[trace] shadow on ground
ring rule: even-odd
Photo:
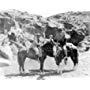
[[[43,72],[39,72],[41,71],[36,69],[34,70],[29,70],[30,73],[17,74],[13,73],[15,74],[10,74],[4,75],[8,78],[17,77],[28,77],[26,76],[31,77],[29,76],[33,77],[37,75],[39,75],[37,78],[37,80],[45,80],[44,76],[45,77],[54,76],[60,76],[60,74],[55,71],[57,70],[44,70]],[[63,70],[63,71],[62,75],[64,73],[68,73],[74,71],[72,70]]]

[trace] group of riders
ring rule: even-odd
[[[59,43],[54,41],[54,39],[53,35],[49,35],[49,38],[48,39],[44,37],[43,37],[38,33],[34,35],[34,38],[31,43],[27,38],[26,39],[24,33],[21,32],[23,31],[19,28],[18,30],[17,28],[17,32],[15,28],[10,28],[12,29],[8,32],[6,31],[4,32],[9,34],[7,35],[12,35],[12,37],[8,39],[12,39],[10,40],[14,41],[14,43],[18,45],[20,51],[24,50],[28,50],[26,51],[28,52],[30,48],[34,48],[32,49],[37,53],[35,54],[39,56],[42,55],[41,52],[42,54],[41,50],[41,46],[45,45],[47,42],[53,43],[54,44],[53,51],[53,53],[54,57],[57,53],[57,50],[56,47],[61,44]],[[76,48],[77,47],[72,44],[73,43],[68,43],[67,40],[68,39],[70,38],[70,34],[69,36],[63,29],[62,32],[64,34],[65,40],[66,38],[65,44],[62,48],[64,49],[66,57],[67,59],[67,50],[66,46],[68,46],[72,48],[72,47]],[[14,40],[17,39],[13,37],[17,37],[18,40]]]
[[[49,35],[49,38],[42,37],[39,33],[35,34],[34,37],[34,38],[30,44],[30,41],[25,38],[23,33],[21,32],[23,31],[19,32],[21,34],[18,35],[18,39],[21,39],[17,41],[19,41],[18,44],[21,48],[19,49],[22,50],[27,50],[27,53],[31,47],[32,48],[35,50],[36,54],[36,55],[40,56],[41,54],[41,46],[45,45],[47,42],[53,43],[54,44],[53,51],[53,53],[54,57],[57,53],[57,49],[55,48],[61,44],[59,42],[55,42],[54,39],[53,35]],[[67,59],[67,50],[66,46],[68,46],[72,48],[78,48],[76,46],[71,43],[67,42],[67,40],[71,38],[69,34],[67,34],[65,30],[62,30],[61,34],[63,34],[65,39],[65,44],[61,47],[64,49],[66,57]],[[12,34],[12,33],[11,32],[11,34]],[[63,38],[62,37],[62,39],[63,39]]]
[[[77,47],[73,44],[69,42],[67,42],[69,41],[67,40],[71,38],[69,34],[67,34],[65,30],[63,30],[61,31],[61,35],[63,35],[65,36],[61,38],[64,39],[65,39],[64,45],[61,45],[63,44],[57,41],[55,41],[55,37],[53,35],[49,35],[49,38],[43,37],[41,34],[37,33],[32,36],[34,38],[32,39],[28,37],[28,38],[25,37],[26,33],[25,35],[26,31],[25,33],[22,29],[18,28],[19,29],[15,28],[10,28],[12,29],[8,32],[6,29],[3,35],[0,35],[1,38],[0,39],[2,39],[2,41],[0,41],[1,42],[0,44],[1,48],[0,50],[2,49],[3,51],[2,46],[3,46],[7,44],[9,45],[7,46],[13,46],[13,45],[17,46],[18,51],[17,54],[19,66],[19,68],[21,73],[21,68],[24,72],[24,61],[26,60],[23,60],[27,57],[30,58],[30,54],[33,55],[31,54],[35,54],[36,57],[34,58],[32,58],[33,57],[35,56],[31,56],[31,58],[31,59],[32,59],[40,60],[40,70],[43,71],[43,64],[46,57],[46,55],[44,57],[44,54],[47,54],[49,55],[48,56],[54,57],[57,65],[59,64],[59,61],[60,63],[62,58],[63,60],[64,58],[65,64],[68,58],[68,51],[67,47],[69,47],[70,50],[69,51],[71,50],[70,54],[72,54],[71,56],[73,60],[72,60],[74,63],[74,67],[78,62],[77,52],[73,52],[74,49],[77,49]],[[64,55],[61,54],[63,53],[60,53],[58,56],[58,52],[61,52],[63,51],[64,51]],[[32,48],[35,52],[34,53],[30,52],[30,48],[32,51]],[[49,46],[51,47],[49,47],[47,45],[48,42],[50,46],[51,45],[51,43],[53,47]],[[49,50],[44,51],[44,49],[48,49]],[[43,46],[45,46],[45,47],[43,50]],[[4,38],[2,38],[3,36],[4,34]],[[25,53],[23,52],[24,50],[25,52]],[[76,54],[76,55],[73,54],[77,53]],[[51,53],[49,54],[47,53]],[[12,53],[12,50],[11,51]],[[13,57],[13,54],[12,55]]]

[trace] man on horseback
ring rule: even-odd
[[[30,47],[31,48],[33,48],[36,53],[36,55],[41,56],[41,48],[40,48],[42,45],[39,39],[41,35],[38,33],[34,36],[34,39]]]
[[[64,50],[65,54],[65,59],[67,59],[67,46],[71,44],[68,44],[67,40],[71,38],[70,36],[66,31],[63,25],[63,27],[62,27],[58,27],[58,29],[56,33],[55,38],[57,41],[55,42],[59,42],[59,46]],[[70,45],[73,46],[75,45]]]
[[[64,30],[63,29],[64,36],[65,34],[65,40],[66,38],[65,43],[63,46],[63,47],[65,54],[65,58],[64,58],[67,62],[68,52],[67,47],[75,49],[77,49],[77,47],[71,43],[70,43],[67,41],[71,38],[69,34],[66,34],[68,33]]]
[[[44,43],[43,45],[47,43],[48,42],[50,42],[53,46],[53,54],[55,57],[56,53],[56,47],[57,43],[54,41],[53,36],[54,35],[50,35],[48,40],[47,38],[46,40],[45,38]]]
[[[41,55],[42,52],[41,47],[47,43],[48,42],[52,43],[53,45],[53,46],[57,45],[56,44],[53,39],[53,35],[51,35],[50,34],[49,39],[44,38],[44,39],[43,43],[41,40],[40,42],[40,35],[38,33],[37,36],[36,34],[33,42],[30,48],[32,48],[36,51],[36,55],[42,56]],[[55,47],[53,47],[53,55],[56,55],[56,51]]]

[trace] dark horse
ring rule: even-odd
[[[44,62],[47,56],[54,57],[55,61],[56,61],[56,65],[59,67],[61,63],[65,57],[66,56],[65,53],[64,49],[62,47],[58,46],[56,46],[57,52],[57,54],[55,55],[53,55],[53,48],[54,44],[49,42],[47,43],[43,46],[41,47],[42,49],[42,57],[39,58],[40,62],[40,70],[43,71],[43,68]],[[77,49],[73,47],[68,46],[66,47],[67,49],[67,53],[68,57],[70,57],[74,64],[74,68],[77,66],[78,62],[78,53]],[[57,72],[60,72],[58,67]],[[61,72],[62,72],[62,71],[61,70]]]

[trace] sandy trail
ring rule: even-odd
[[[89,61],[90,57],[90,51],[89,51],[87,52],[86,52],[79,54],[79,64],[76,70],[74,71],[72,71],[73,65],[72,61],[69,59],[67,65],[63,67],[63,74],[61,75],[57,74],[56,71],[57,67],[53,58],[48,57],[45,62],[44,67],[45,71],[42,75],[39,71],[39,64],[38,62],[33,60],[27,59],[25,63],[25,67],[26,73],[22,75],[19,74],[17,61],[15,56],[15,60],[12,60],[12,65],[8,67],[3,68],[5,76],[7,77],[5,78],[13,78],[11,79],[18,78],[23,78],[28,79],[26,78],[33,79],[46,79],[44,80],[48,79],[52,79],[51,80],[55,79],[59,79],[63,77],[64,78],[71,77],[69,78],[74,77],[85,77],[90,75],[90,59]]]

